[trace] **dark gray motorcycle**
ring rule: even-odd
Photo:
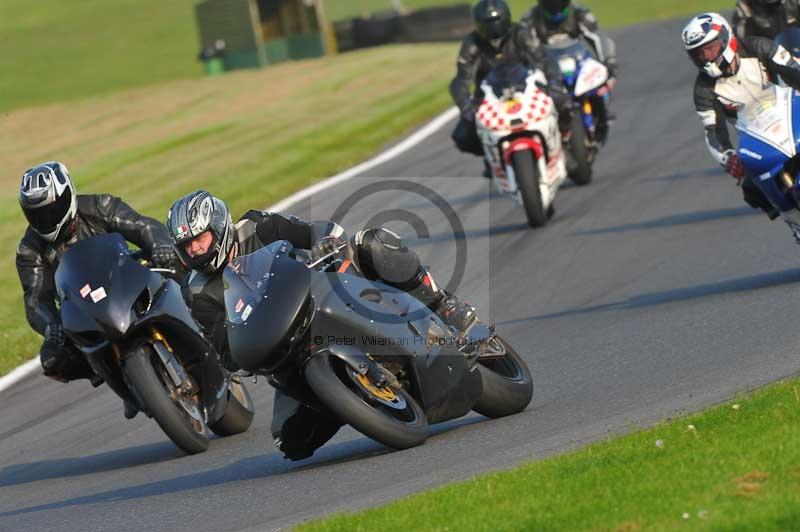
[[[367,436],[398,450],[422,444],[429,435],[428,425],[461,417],[473,410],[492,419],[520,412],[530,403],[533,391],[532,377],[522,358],[489,326],[477,322],[465,336],[457,334],[427,307],[407,293],[353,273],[341,250],[313,262],[306,262],[288,241],[277,241],[252,254],[236,258],[225,268],[224,277],[228,336],[232,357],[243,369],[268,376],[272,384],[305,405],[334,416]]]
[[[222,437],[243,432],[249,428],[254,414],[253,403],[245,387],[237,378],[222,367],[214,349],[204,337],[190,314],[178,284],[169,276],[173,271],[147,267],[131,253],[121,235],[109,234],[89,238],[78,242],[66,251],[57,269],[55,277],[60,303],[60,313],[65,332],[83,354],[92,368],[118,396],[135,404],[149,417],[154,418],[170,439],[186,453],[193,454],[206,451],[211,430]]]

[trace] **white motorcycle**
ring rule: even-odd
[[[530,227],[539,227],[545,225],[553,212],[553,203],[557,190],[567,175],[558,122],[558,115],[553,101],[541,87],[545,87],[547,82],[543,73],[538,70],[532,71],[521,65],[499,65],[489,73],[481,85],[484,98],[476,114],[477,131],[483,145],[486,160],[492,172],[493,182],[500,193],[512,196],[524,207]]]

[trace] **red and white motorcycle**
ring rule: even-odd
[[[543,72],[518,65],[499,65],[489,73],[481,85],[484,98],[476,114],[477,131],[484,147],[485,158],[492,171],[494,184],[501,193],[512,196],[524,207],[530,227],[539,227],[546,224],[553,211],[553,202],[558,188],[567,177],[567,173],[558,122],[558,115],[553,101],[542,88],[547,82]]]

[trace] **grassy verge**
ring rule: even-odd
[[[708,411],[616,439],[598,443],[574,453],[526,465],[507,472],[491,474],[398,501],[387,506],[352,515],[344,515],[300,527],[303,531],[406,530],[673,530],[677,529],[726,530],[800,530],[800,382],[794,380],[777,384]]]
[[[0,5],[0,43],[4,51],[0,56],[0,111],[37,104],[76,99],[135,86],[157,83],[168,80],[202,75],[202,68],[195,58],[198,48],[193,9],[196,0],[1,0]]]

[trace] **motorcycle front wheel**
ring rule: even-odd
[[[367,377],[357,373],[342,360],[336,357],[325,355],[311,356],[305,368],[305,376],[310,386],[319,399],[343,422],[348,424],[363,434],[389,447],[397,449],[404,449],[420,445],[425,442],[428,436],[428,423],[424,411],[406,390],[396,390],[387,386],[379,389],[371,383]]]
[[[591,149],[587,144],[587,133],[580,112],[573,115],[571,136],[567,147],[570,151],[575,160],[577,166],[569,175],[570,179],[578,186],[584,186],[589,184],[592,179],[592,172]]]
[[[187,397],[176,389],[161,361],[150,344],[144,343],[139,346],[123,361],[122,370],[126,381],[143,404],[146,411],[153,417],[164,432],[180,449],[189,454],[195,454],[206,451],[209,444],[209,434],[202,408],[196,397]]]
[[[490,418],[499,418],[520,412],[526,408],[531,401],[533,393],[533,384],[532,377],[527,365],[517,352],[501,337],[495,336],[490,342],[486,352],[478,360],[478,369],[481,375],[483,386],[483,391],[479,400],[472,409],[478,413]]]
[[[254,405],[251,397],[246,387],[241,382],[233,381],[229,384],[228,397],[228,401],[223,416],[215,422],[209,424],[210,429],[216,434],[223,437],[238,434],[247,431],[251,424],[254,417]]]
[[[544,207],[540,189],[540,172],[533,152],[529,150],[515,151],[512,155],[512,163],[517,182],[522,198],[523,205],[525,210],[529,225],[534,228],[543,226],[547,223],[548,219],[547,211]]]

